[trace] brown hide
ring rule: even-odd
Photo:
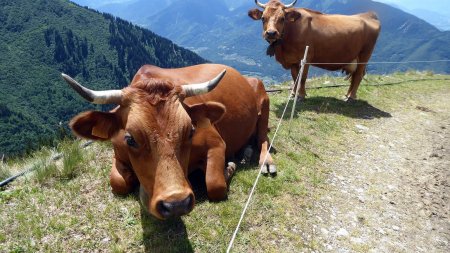
[[[75,117],[71,122],[71,127],[75,133],[81,137],[98,140],[111,140],[114,147],[114,156],[110,178],[112,189],[116,194],[126,194],[132,191],[136,185],[140,183],[140,197],[144,208],[156,217],[161,219],[186,214],[192,210],[194,203],[194,195],[187,179],[188,172],[201,168],[205,173],[208,197],[212,200],[224,200],[227,194],[227,184],[224,173],[226,158],[231,156],[243,147],[254,135],[258,138],[261,151],[261,156],[267,152],[268,98],[262,83],[256,79],[249,81],[232,68],[222,65],[205,64],[176,69],[163,69],[155,66],[145,65],[137,72],[130,85],[122,90],[121,104],[110,112],[84,112]],[[199,83],[213,78],[225,68],[228,72],[213,90],[204,94],[185,98],[185,94],[181,86],[190,83]],[[270,157],[266,165],[274,164]]]
[[[249,11],[249,16],[256,20],[263,19],[263,36],[270,44],[267,54],[274,54],[277,61],[281,63],[284,68],[291,69],[292,78],[296,80],[299,70],[299,63],[304,56],[305,48],[309,46],[307,62],[314,63],[333,63],[331,64],[318,64],[314,66],[328,70],[344,70],[352,79],[350,88],[347,97],[356,98],[356,92],[360,82],[365,73],[365,64],[332,64],[336,63],[350,63],[354,62],[363,63],[368,62],[376,43],[380,29],[380,24],[375,14],[371,12],[348,16],[344,15],[329,15],[303,8],[292,8],[286,9],[278,0],[270,0],[263,11],[255,9]],[[304,87],[309,65],[306,65],[304,75],[302,76],[300,94],[302,98],[306,95]]]

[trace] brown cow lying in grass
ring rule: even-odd
[[[199,168],[204,171],[208,196],[210,200],[217,201],[225,199],[227,195],[227,180],[235,170],[225,166],[226,158],[230,157],[247,144],[251,138],[256,138],[260,151],[260,164],[268,152],[268,137],[269,99],[260,80],[252,78],[245,78],[234,69],[223,65],[205,64],[176,69],[165,69],[147,65],[140,68],[129,86],[121,90],[95,91],[87,89],[68,76],[63,74],[64,79],[83,97],[92,103],[101,104],[118,104],[116,108],[109,112],[90,111],[84,112],[73,118],[70,124],[74,133],[81,137],[96,140],[111,140],[114,147],[114,153],[110,181],[113,193],[128,194],[140,183],[140,200],[145,209],[156,217],[162,219],[179,216],[189,213],[194,208],[195,198],[187,177],[190,172]],[[269,153],[268,158],[264,166],[275,173],[275,167]]]

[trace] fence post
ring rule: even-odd
[[[298,97],[298,93],[304,69],[304,65],[305,66],[308,53],[309,49],[309,46],[306,46],[304,56],[301,62],[300,63],[301,67],[294,85],[294,88],[296,85],[295,96],[293,106],[291,111],[291,115],[289,123],[289,133],[290,135],[291,128],[291,124],[296,106],[297,101]]]

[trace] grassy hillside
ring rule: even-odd
[[[163,67],[177,67],[206,62],[201,57],[174,44],[170,41],[108,14],[103,14],[79,6],[66,0],[42,0],[38,1],[22,0],[17,1],[5,0],[0,3],[0,95],[0,156],[4,154],[8,155],[21,154],[30,149],[36,148],[43,144],[51,144],[56,137],[64,135],[64,129],[59,125],[65,125],[69,118],[88,105],[70,91],[60,77],[61,71],[73,76],[94,88],[120,88],[126,86],[139,67],[145,64],[153,64]]]
[[[6,251],[20,252],[47,251],[82,251],[135,252],[139,251],[154,252],[224,252],[240,216],[244,204],[257,173],[257,165],[241,166],[232,180],[228,200],[220,203],[209,203],[204,196],[204,187],[196,187],[198,201],[192,213],[180,219],[162,222],[148,216],[142,211],[135,194],[124,198],[115,196],[110,192],[109,179],[112,151],[108,143],[98,143],[80,151],[80,142],[64,142],[56,149],[45,149],[25,159],[0,164],[0,169],[12,173],[35,164],[37,171],[11,184],[0,192],[0,228],[0,247]],[[274,157],[278,167],[278,176],[274,178],[262,177],[257,188],[255,195],[236,240],[233,252],[284,252],[321,250],[313,235],[314,225],[311,217],[315,215],[312,209],[317,199],[327,187],[325,180],[330,172],[327,165],[340,157],[333,157],[334,149],[350,145],[347,135],[349,131],[362,138],[356,125],[372,127],[378,122],[395,116],[398,110],[415,110],[432,96],[448,96],[450,92],[450,76],[436,75],[425,73],[410,72],[405,74],[395,74],[388,76],[368,76],[360,88],[359,94],[360,100],[353,104],[344,103],[341,99],[348,86],[322,89],[308,89],[308,100],[298,106],[289,135],[287,121],[282,124],[279,135],[274,144],[277,152]],[[286,103],[287,92],[271,95],[271,110],[270,123],[273,131]],[[308,87],[337,86],[347,83],[342,79],[323,77],[309,81]],[[57,151],[65,154],[61,162],[47,163],[48,156]]]

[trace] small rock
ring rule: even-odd
[[[321,228],[321,233],[326,236],[327,234],[328,236],[329,232],[327,229],[323,228]]]
[[[393,224],[392,229],[395,231],[399,231],[400,229],[398,226],[394,225]]]
[[[360,203],[365,203],[365,201],[364,197],[360,196],[358,196],[358,199]]]
[[[346,229],[342,228],[340,229],[336,232],[336,235],[339,237],[348,237],[349,235],[348,231]]]
[[[353,237],[349,240],[353,243],[358,244],[363,244],[363,240],[360,238],[355,238]]]
[[[357,125],[354,126],[359,130],[364,131],[365,131],[369,129],[369,128],[362,125],[357,124]]]

